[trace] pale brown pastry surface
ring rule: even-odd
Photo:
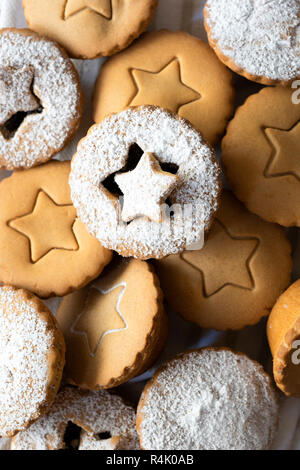
[[[65,374],[68,381],[83,388],[91,389],[110,388],[121,384],[140,374],[145,370],[150,367],[161,351],[167,337],[167,318],[162,305],[162,295],[157,277],[148,263],[138,260],[124,260],[117,258],[107,267],[99,278],[87,287],[64,298],[58,311],[57,319],[63,331],[67,346],[67,353]]]
[[[269,343],[273,357],[273,368],[274,378],[278,387],[288,396],[300,396],[300,355],[299,351],[300,347],[300,315],[299,311],[300,299],[300,281],[298,280],[287,289],[280,297],[273,308],[269,317],[267,327],[267,334]]]
[[[0,30],[0,88],[1,92],[0,113],[0,169],[14,170],[31,168],[49,160],[66,146],[73,136],[79,125],[83,110],[83,96],[77,71],[64,50],[54,42],[27,29],[6,28]]]
[[[299,153],[300,149],[300,104],[293,104],[293,99],[297,98],[295,90],[287,89],[282,87],[264,88],[257,94],[251,96],[237,111],[235,116],[228,126],[227,133],[222,142],[222,160],[228,180],[237,197],[244,202],[250,211],[271,222],[275,222],[287,227],[300,225],[300,210],[298,202],[300,198],[300,185],[299,181],[300,169]]]
[[[0,281],[6,283],[27,289],[43,297],[48,297],[54,295],[64,295],[83,286],[99,275],[103,268],[111,260],[111,252],[103,248],[98,241],[87,232],[84,226],[76,216],[76,212],[71,202],[68,181],[71,163],[55,161],[24,172],[17,172],[0,183],[0,196],[1,200],[0,217]]]
[[[13,437],[17,432],[25,429],[47,412],[54,400],[60,384],[65,360],[65,345],[62,333],[54,317],[49,310],[37,297],[25,290],[6,286],[1,286],[0,291],[0,424],[0,437]]]
[[[123,111],[127,106],[156,105],[170,110],[189,120],[196,129],[212,144],[216,143],[219,135],[223,133],[228,120],[233,112],[234,93],[231,74],[220,62],[205,42],[182,31],[173,32],[166,30],[147,33],[125,51],[110,59],[103,65],[95,87],[94,98],[94,122],[99,122],[110,113]]]
[[[109,56],[125,48],[146,29],[150,22],[157,6],[157,0],[37,0],[23,0],[24,11],[29,27],[34,30],[55,40],[63,46],[73,58],[90,59],[101,56]]]
[[[117,450],[140,450],[135,423],[135,412],[133,408],[124,403],[121,398],[106,391],[89,392],[70,387],[66,387],[61,390],[48,414],[36,422],[27,430],[16,435],[12,441],[11,450],[96,450],[100,451]]]
[[[203,327],[221,330],[231,329],[235,330],[257,323],[263,316],[268,315],[277,298],[289,284],[292,265],[291,246],[282,229],[276,225],[265,222],[245,209],[229,191],[224,191],[221,198],[221,203],[214,222],[202,250],[186,251],[179,255],[171,256],[155,262],[164,293],[169,304],[187,320],[194,322]]]

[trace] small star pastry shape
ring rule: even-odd
[[[80,12],[86,9],[90,9],[96,13],[99,14],[107,19],[112,19],[112,9],[111,0],[67,0],[65,8],[64,18],[66,20],[75,14]]]
[[[71,328],[72,333],[85,335],[90,356],[94,357],[103,338],[108,335],[119,332],[128,328],[126,321],[121,312],[120,305],[126,288],[125,284],[119,284],[108,290],[102,290],[94,286],[89,290],[84,309],[80,316],[77,318]]]
[[[273,177],[287,175],[294,175],[295,177],[300,179],[300,123],[298,123],[289,130],[282,130],[274,128],[267,128],[265,131],[267,137],[274,151],[272,156],[268,163],[265,173],[267,177]]]
[[[180,255],[183,260],[202,273],[203,277],[204,293],[206,297],[213,295],[219,291],[224,287],[230,285],[246,289],[253,289],[254,285],[253,277],[251,271],[250,262],[259,244],[258,240],[254,238],[233,237],[223,224],[215,220],[208,239],[202,250],[191,252],[185,252]]]
[[[76,211],[73,205],[57,205],[44,191],[40,191],[37,196],[33,211],[30,213],[12,220],[8,223],[10,227],[28,238],[30,245],[31,260],[34,264],[53,249],[74,250],[78,250],[78,244],[73,231],[73,226],[76,216]]]
[[[33,111],[39,108],[40,105],[31,90],[34,77],[34,72],[32,68],[28,66],[24,66],[20,68],[8,67],[0,70],[0,125],[2,126],[14,115],[19,112],[26,112]]]
[[[199,99],[201,96],[198,92],[184,84],[181,77],[181,67],[178,59],[175,59],[157,73],[137,69],[133,69],[131,72],[134,80],[138,89],[137,93],[131,102],[129,106],[152,105],[157,105],[177,113],[182,106],[190,103]]]
[[[122,221],[129,222],[139,217],[144,216],[153,221],[158,223],[162,221],[162,210],[161,206],[177,185],[178,179],[176,175],[163,171],[160,166],[154,155],[150,153],[144,153],[135,169],[126,173],[120,173],[115,176],[115,180],[124,196],[122,212]]]

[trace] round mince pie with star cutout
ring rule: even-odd
[[[74,66],[63,50],[53,42],[28,30],[22,29],[1,29],[0,34],[0,169],[14,170],[32,167],[47,161],[64,148],[78,128],[82,113],[83,101],[78,75]]]
[[[182,31],[175,31],[162,30],[147,33],[130,47],[121,53],[109,59],[102,67],[96,83],[94,95],[94,122],[100,122],[104,117],[113,112],[120,112],[129,106],[150,105],[156,105],[169,110],[190,121],[195,128],[213,145],[224,130],[233,111],[234,91],[232,84],[232,74],[217,58],[209,46],[203,41]]]
[[[133,259],[129,260],[118,257],[104,270],[99,279],[83,289],[67,296],[62,300],[57,315],[57,319],[63,331],[67,346],[67,354],[65,374],[67,381],[82,388],[92,389],[111,388],[124,383],[148,369],[158,356],[164,346],[167,334],[167,317],[164,311],[161,292],[158,280],[148,262]]]
[[[251,211],[268,221],[278,223],[286,227],[295,226],[300,226],[300,157],[300,115],[299,92],[288,88],[278,87],[265,88],[258,93],[249,97],[244,104],[237,111],[233,119],[228,126],[227,133],[222,142],[222,160],[228,180],[235,194],[247,207]]]
[[[219,330],[237,330],[258,323],[262,317],[267,315],[278,297],[289,284],[292,267],[291,246],[282,228],[274,224],[265,222],[255,215],[248,212],[234,197],[229,191],[224,191],[221,198],[221,204],[204,246],[202,250],[188,251],[156,261],[157,270],[166,299],[173,309],[189,321],[196,323],[201,327]]]
[[[91,236],[76,216],[76,211],[71,201],[68,180],[70,169],[70,162],[63,162],[53,161],[39,167],[22,172],[17,172],[0,183],[0,197],[1,201],[0,214],[0,282],[22,287],[43,297],[48,297],[54,295],[62,296],[85,285],[98,276],[111,259],[111,253],[100,245],[97,239]]]
[[[154,14],[158,1],[153,0],[36,0],[23,0],[24,11],[29,27],[35,31],[53,39],[65,47],[69,54],[74,58],[89,59],[101,56],[109,56],[125,48],[147,28]]]
[[[130,108],[118,114],[112,115],[92,127],[85,138],[81,140],[71,166],[70,183],[72,200],[80,218],[90,233],[97,237],[103,245],[118,252],[123,256],[131,256],[142,259],[159,258],[180,252],[191,245],[201,244],[204,232],[209,229],[218,206],[219,193],[221,189],[220,170],[214,152],[201,136],[187,121],[163,109],[152,106],[143,106],[136,108]]]
[[[106,391],[89,392],[69,387],[66,387],[58,394],[54,403],[48,414],[35,423],[25,431],[18,434],[12,439],[11,450],[98,450],[102,451],[115,450],[139,450],[140,446],[135,423],[136,414],[133,408],[125,404],[121,398]]]

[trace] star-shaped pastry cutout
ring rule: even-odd
[[[112,7],[111,0],[67,0],[65,7],[64,16],[65,21],[72,16],[84,10],[89,9],[109,20],[112,18]]]
[[[122,212],[122,221],[129,222],[136,218],[144,216],[155,222],[162,222],[162,210],[161,206],[174,189],[178,181],[178,177],[176,175],[163,171],[160,166],[154,155],[150,153],[144,153],[135,169],[126,173],[119,173],[115,176],[115,180],[122,192],[124,197]]]
[[[236,287],[250,290],[254,288],[254,280],[251,272],[250,263],[259,245],[259,240],[253,237],[236,237],[231,234],[222,223],[216,220],[213,226],[208,239],[202,250],[190,252],[185,252],[180,255],[182,259],[194,268],[202,273],[203,279],[203,290],[206,297],[212,296],[226,286],[230,285]]]
[[[91,357],[95,356],[99,346],[104,337],[110,334],[119,332],[128,328],[127,323],[120,310],[120,306],[126,287],[126,283],[121,283],[108,290],[103,290],[98,287],[94,286],[89,290],[84,308],[82,312],[76,319],[71,328],[72,334],[79,334],[84,336],[86,340],[89,353]]]
[[[32,85],[34,77],[34,72],[32,68],[28,66],[24,66],[19,68],[9,67],[0,69],[0,126],[2,126],[14,115],[19,112],[30,112],[38,109],[40,105],[38,101],[32,93]]]
[[[157,105],[177,113],[183,105],[189,104],[201,98],[201,94],[183,83],[181,75],[181,66],[178,59],[174,59],[162,69],[156,73],[138,69],[132,69],[131,72],[137,88],[137,92],[129,106],[152,105]]]
[[[78,244],[73,231],[73,226],[76,216],[76,211],[73,205],[57,205],[42,189],[37,196],[33,210],[29,213],[9,221],[8,225],[22,235],[28,238],[30,245],[30,257],[32,262],[35,263],[53,249],[70,250],[78,250]]]
[[[282,130],[274,128],[269,128],[265,129],[265,133],[273,149],[273,153],[267,165],[265,172],[265,177],[274,177],[290,175],[300,179],[300,122],[299,122],[289,130]]]

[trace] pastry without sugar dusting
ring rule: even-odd
[[[159,258],[182,251],[188,246],[200,242],[203,238],[203,233],[209,229],[218,206],[219,193],[221,189],[220,170],[213,150],[196,130],[185,120],[163,109],[152,106],[143,106],[138,108],[130,108],[118,114],[112,115],[92,127],[85,138],[81,140],[71,165],[70,183],[72,200],[80,218],[90,232],[106,247],[114,250],[126,257],[131,256],[142,259]]]
[[[53,161],[44,165],[22,172],[16,172],[11,176],[0,183],[0,197],[1,201],[0,212],[0,282],[25,288],[45,298],[55,295],[63,296],[88,284],[92,279],[96,278],[112,258],[112,253],[104,248],[97,240],[89,234],[83,224],[76,216],[76,211],[71,201],[68,181],[70,170],[70,162],[63,162]]]
[[[300,281],[298,280],[287,289],[279,298],[273,308],[269,317],[267,327],[267,334],[270,347],[273,357],[273,368],[274,378],[277,385],[287,396],[293,396],[300,397],[300,316],[299,312],[300,300]]]
[[[140,400],[137,413],[137,426],[142,448],[146,450],[265,450],[270,448],[277,429],[279,409],[276,393],[269,377],[264,371],[261,365],[242,354],[223,348],[205,348],[182,354],[165,364],[146,385]]]
[[[287,227],[294,226],[300,226],[300,207],[298,202],[300,198],[300,105],[298,101],[298,91],[282,87],[263,88],[259,93],[250,96],[238,110],[227,128],[227,133],[222,142],[222,162],[229,182],[235,194],[250,210],[269,222],[275,222]]]
[[[251,80],[268,85],[280,84],[286,85],[300,77],[300,57],[299,26],[300,4],[299,0],[207,0],[204,11],[205,25],[209,42],[222,62],[234,71]]]
[[[125,404],[121,398],[106,391],[94,392],[87,392],[66,386],[58,395],[49,413],[34,424],[27,430],[18,434],[12,441],[11,450],[60,450],[64,449],[73,450],[136,450],[140,449],[135,423],[135,412],[133,408]]]
[[[65,359],[65,345],[63,336],[54,317],[48,309],[37,297],[26,291],[8,287],[0,287],[0,437],[10,437],[23,430],[46,413],[54,400],[61,380]]]
[[[239,203],[229,191],[223,191],[220,206],[204,246],[201,250],[186,251],[178,255],[171,256],[155,262],[157,270],[166,299],[173,310],[180,313],[185,319],[196,323],[201,327],[222,330],[230,329],[237,330],[256,323],[264,316],[268,315],[277,298],[289,284],[292,271],[291,246],[282,228],[275,224],[268,223],[247,211],[243,205]]]
[[[147,28],[154,14],[158,1],[156,0],[39,0],[23,0],[24,11],[29,27],[37,32],[55,40],[63,46],[73,58],[90,59],[101,56],[109,56],[125,48]]]
[[[83,109],[83,98],[77,72],[67,55],[57,44],[26,29],[12,29],[0,29],[0,168],[8,170],[30,168],[49,160],[66,146],[78,128]]]
[[[103,272],[99,278],[87,287],[68,296],[63,299],[58,310],[57,319],[62,329],[67,345],[65,376],[69,383],[92,390],[115,387],[139,375],[152,365],[160,353],[165,343],[167,335],[167,317],[164,311],[161,292],[158,280],[151,267],[148,263],[138,260],[127,260],[116,258]]]
[[[99,122],[112,112],[120,112],[129,106],[154,105],[167,109],[190,121],[195,128],[213,145],[217,142],[218,138],[223,132],[233,111],[234,97],[234,91],[232,83],[232,74],[218,59],[207,43],[182,31],[175,31],[162,30],[146,33],[129,48],[106,61],[101,68],[95,87],[94,98],[94,122]]]

